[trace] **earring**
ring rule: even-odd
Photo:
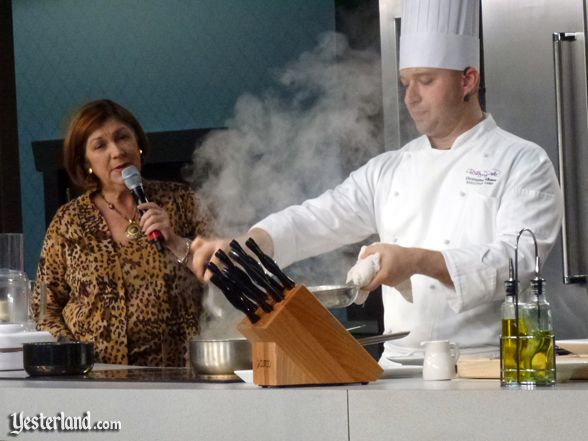
[[[91,175],[93,174],[93,171],[91,167],[89,168],[88,169],[88,174]]]
[[[142,149],[139,149],[140,154],[142,157],[143,153]]]

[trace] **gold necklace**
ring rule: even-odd
[[[115,205],[109,202],[106,198],[102,192],[100,195],[103,198],[109,209],[114,211],[129,222],[125,230],[126,237],[131,240],[135,240],[141,237],[142,233],[141,229],[139,225],[135,220],[137,212],[137,208],[135,205],[135,210],[133,214],[132,218],[127,218],[122,212],[117,209]]]

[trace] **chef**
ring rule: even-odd
[[[562,198],[552,164],[542,147],[500,129],[491,115],[482,111],[478,94],[480,81],[479,0],[405,0],[403,4],[402,33],[400,41],[400,78],[405,90],[404,101],[421,136],[399,149],[385,152],[355,171],[340,185],[315,198],[271,215],[257,224],[248,232],[281,266],[363,240],[376,233],[380,241],[364,249],[362,258],[379,253],[379,269],[365,288],[372,290],[382,285],[385,333],[410,330],[408,337],[386,343],[380,363],[385,367],[395,361],[419,355],[422,341],[448,339],[456,342],[463,353],[489,353],[497,350],[500,330],[500,304],[504,298],[503,281],[508,278],[509,258],[513,257],[517,233],[523,228],[530,228],[536,235],[542,261],[547,257],[557,237],[563,213]],[[198,239],[192,243],[192,269],[199,278],[206,279],[205,265],[217,248],[227,248],[227,241]],[[519,278],[528,281],[533,271],[534,248],[530,238],[523,236],[519,243]]]

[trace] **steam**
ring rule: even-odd
[[[276,88],[269,90],[261,98],[246,93],[238,99],[233,117],[226,122],[227,130],[213,133],[193,154],[194,166],[191,181],[197,184],[204,175],[209,177],[198,189],[200,197],[212,208],[221,235],[238,235],[266,215],[319,194],[342,181],[348,173],[382,150],[380,60],[376,52],[351,50],[344,36],[336,33],[328,33],[321,36],[316,49],[304,53],[295,61],[280,70]]]
[[[331,32],[321,35],[315,48],[277,71],[274,86],[260,97],[246,94],[237,99],[233,117],[226,122],[227,130],[213,132],[194,153],[191,182],[214,216],[219,234],[224,237],[232,237],[243,233],[253,224],[267,215],[320,194],[342,182],[349,173],[383,150],[382,91],[379,55],[376,51],[351,49],[344,35]],[[356,262],[357,250],[344,249],[289,267],[288,271],[297,281],[308,284],[344,283],[346,271]]]
[[[214,284],[208,284],[203,293],[202,301],[203,311],[199,318],[200,331],[199,338],[204,339],[234,339],[243,337],[236,328],[238,323],[246,316],[243,313],[233,307],[224,296],[220,290]]]

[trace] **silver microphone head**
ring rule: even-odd
[[[138,187],[142,186],[142,181],[141,176],[138,170],[134,165],[129,165],[131,166],[125,167],[122,171],[122,177],[126,186],[131,190]]]

